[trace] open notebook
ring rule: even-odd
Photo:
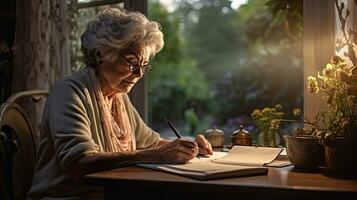
[[[211,157],[202,157],[199,159],[196,158],[185,164],[139,164],[139,166],[152,169],[164,171],[184,176],[201,180],[206,180],[222,178],[246,176],[263,175],[268,173],[268,169],[263,166],[267,163],[270,163],[276,159],[283,149],[279,148],[254,147],[248,146],[234,146],[229,153],[221,152],[215,152]]]

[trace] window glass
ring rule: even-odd
[[[214,127],[222,129],[226,132],[226,143],[232,131],[243,124],[247,130],[253,132],[253,138],[257,139],[258,131],[250,116],[254,109],[261,109],[265,107],[273,107],[277,104],[281,104],[285,113],[285,118],[293,118],[292,109],[303,107],[303,74],[302,51],[302,0],[283,1],[279,0],[181,0],[159,1],[148,1],[148,14],[150,19],[160,22],[165,36],[165,46],[162,52],[158,53],[152,62],[153,70],[148,77],[149,101],[149,113],[150,125],[164,137],[174,136],[165,122],[164,117],[169,118],[177,127],[183,135],[193,136],[207,129]],[[281,133],[289,131],[296,124],[286,124],[280,129]]]
[[[82,33],[84,32],[89,21],[94,18],[95,15],[101,10],[108,7],[119,7],[124,8],[124,3],[116,3],[118,4],[114,4],[98,6],[93,7],[83,8],[71,11],[69,21],[71,29],[70,36],[70,46],[71,60],[72,72],[76,71],[85,66],[82,60],[81,46],[81,42],[80,38]],[[94,0],[79,0],[78,3],[83,3],[94,2]]]

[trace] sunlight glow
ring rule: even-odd
[[[176,9],[175,4],[175,0],[159,0],[159,2],[167,8],[169,12],[172,12]]]
[[[231,7],[234,9],[239,9],[240,6],[247,3],[247,0],[233,0],[231,4]]]
[[[167,8],[169,12],[173,12],[176,8],[176,4],[175,0],[159,0],[159,2]],[[232,1],[231,5],[232,9],[239,9],[240,6],[247,3],[248,0],[232,0]],[[196,1],[194,0],[190,0],[192,1],[188,1],[192,3]]]

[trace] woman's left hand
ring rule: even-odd
[[[199,148],[199,153],[197,154],[201,155],[205,155],[204,156],[208,155],[212,155],[213,154],[212,147],[210,143],[210,142],[207,141],[203,135],[199,134],[195,139],[195,141],[197,144]]]

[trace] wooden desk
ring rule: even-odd
[[[92,174],[86,176],[85,181],[89,184],[100,185],[104,186],[104,193],[105,199],[171,199],[169,200],[178,199],[182,200],[189,199],[272,199],[297,199],[301,200],[312,199],[318,200],[327,199],[353,199],[357,200],[357,180],[346,180],[333,178],[322,175],[320,172],[308,173],[296,172],[293,167],[277,168],[270,168],[268,175],[235,178],[206,181],[200,181],[171,174],[137,167],[126,167],[124,168]]]

